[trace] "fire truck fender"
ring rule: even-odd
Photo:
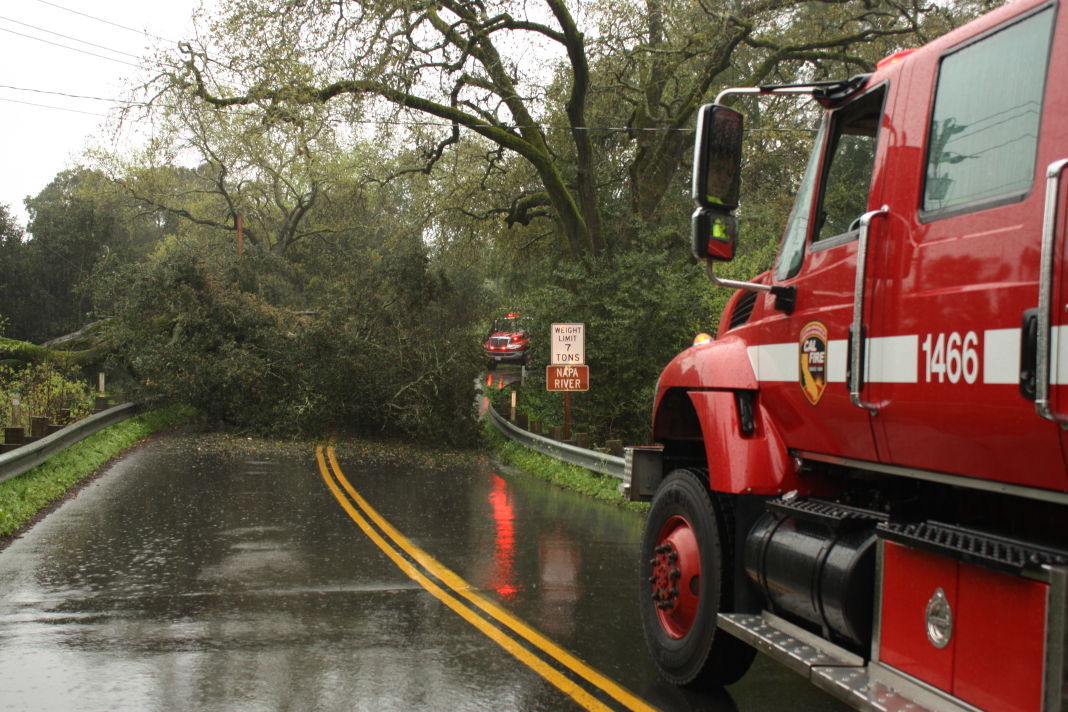
[[[681,352],[663,371],[660,378],[660,397],[668,388],[702,389],[706,388],[725,389],[757,389],[759,385],[750,360],[746,343],[739,339],[728,337],[693,346]]]
[[[700,439],[704,446],[711,489],[727,493],[776,494],[798,488],[796,467],[775,424],[760,404],[759,387],[745,340],[729,336],[685,349],[664,369],[659,380],[653,427],[654,438],[661,443],[685,443]],[[743,427],[740,408],[751,406],[752,429]]]
[[[749,398],[754,408],[751,433],[747,434],[743,428],[740,415],[739,392],[728,390],[689,391],[689,396],[699,420],[708,466],[710,488],[715,491],[738,494],[778,495],[791,490],[800,490],[795,461],[789,454],[778,429],[760,404],[759,398]]]

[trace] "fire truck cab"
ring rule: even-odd
[[[530,319],[514,312],[504,317],[494,319],[492,326],[483,343],[483,350],[488,370],[493,371],[499,363],[525,365],[530,362],[532,355],[529,333],[529,325]]]
[[[744,675],[756,649],[779,659],[825,690],[859,709],[1068,711],[1065,642],[1068,631],[1068,239],[1066,231],[1068,180],[1068,6],[1049,0],[1017,0],[916,50],[884,60],[873,74],[814,85],[732,88],[700,112],[694,158],[694,249],[716,282],[737,290],[724,310],[715,339],[683,350],[662,372],[654,395],[653,446],[627,450],[631,497],[653,499],[642,540],[641,616],[649,651],[664,677],[678,684],[727,684]],[[723,103],[736,94],[800,94],[822,104],[823,117],[773,269],[746,283],[717,278],[711,265],[732,258],[745,203],[739,180],[744,119]]]

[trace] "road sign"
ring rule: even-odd
[[[548,391],[589,391],[589,367],[585,365],[548,365],[546,369],[546,387]]]
[[[550,345],[551,365],[564,365],[585,364],[584,337],[584,323],[569,323],[557,324],[553,323],[551,327]]]

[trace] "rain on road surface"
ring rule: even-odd
[[[255,455],[190,435],[174,435],[148,442],[114,464],[108,473],[0,553],[0,698],[3,710],[581,710],[574,698],[499,645],[397,567],[361,530],[335,497],[311,447]],[[484,613],[476,613],[534,657],[610,709],[625,709],[627,699],[665,710],[844,710],[797,676],[761,657],[744,681],[716,694],[684,693],[658,681],[645,652],[635,608],[636,557],[641,517],[522,476],[503,473],[482,460],[416,451],[385,453],[341,442],[336,448],[339,473],[404,538],[475,588],[473,594],[496,605],[634,696],[618,701]],[[475,608],[454,592],[467,611]]]

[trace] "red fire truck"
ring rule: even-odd
[[[494,319],[493,324],[483,344],[483,350],[488,370],[494,370],[499,363],[525,365],[529,363],[532,355],[529,337],[529,327],[530,319],[522,316],[518,313],[510,313],[505,317]]]
[[[649,649],[664,678],[679,684],[727,684],[744,675],[756,649],[775,657],[848,704],[862,709],[1067,710],[1068,544],[1068,179],[1068,2],[1017,0],[917,50],[887,58],[872,74],[816,85],[732,88],[700,111],[694,163],[694,250],[717,283],[735,289],[714,338],[685,349],[663,371],[656,390],[653,429],[656,446],[628,450],[631,496],[653,499],[642,541],[641,613]],[[749,283],[718,279],[711,266],[735,254],[743,116],[722,103],[737,94],[801,94],[821,104],[823,116],[774,267]]]

